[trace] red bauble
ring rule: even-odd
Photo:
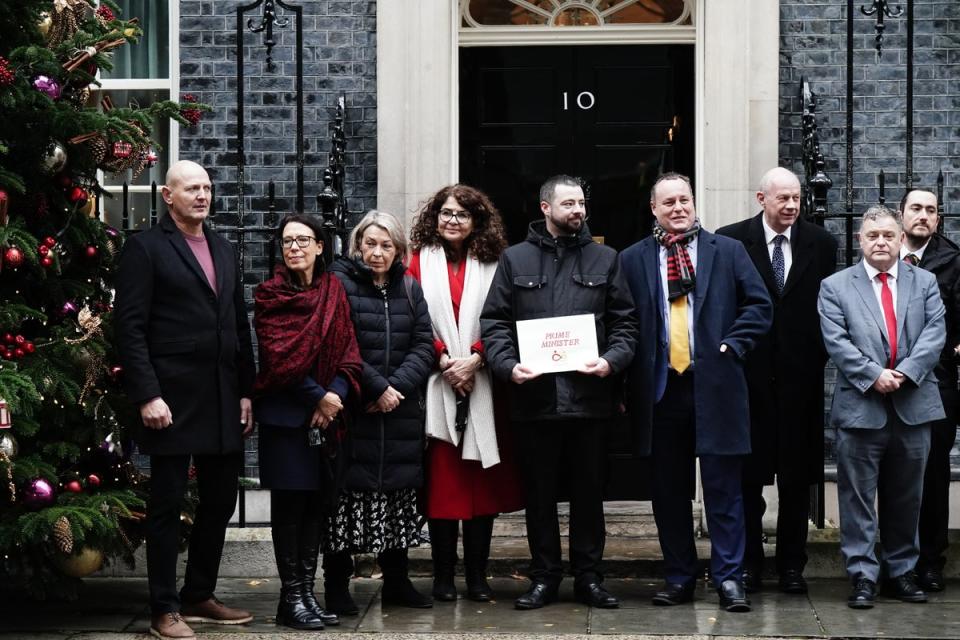
[[[19,268],[23,263],[24,258],[23,253],[18,247],[8,247],[4,254],[4,263],[9,267],[15,269]]]
[[[50,248],[45,245],[40,245],[38,248],[38,252],[40,256],[45,256],[49,254],[50,250]]]
[[[28,342],[24,343],[23,349],[24,349],[26,353],[30,353],[31,354],[35,352],[35,346],[33,342]]]
[[[98,475],[94,474],[90,474],[87,478],[87,484],[88,488],[98,488],[101,484],[101,479]]]
[[[4,347],[0,347],[0,358],[7,359],[12,359],[12,354]]]
[[[85,254],[87,258],[92,259],[96,258],[98,255],[98,249],[95,245],[90,245],[85,248]]]
[[[14,342],[19,345],[23,345],[26,341],[25,337],[22,335],[16,335],[14,339]]]
[[[13,83],[15,76],[14,72],[8,60],[0,56],[0,86],[5,86]]]
[[[57,242],[55,238],[51,236],[49,236],[44,239],[43,244],[49,248],[51,248],[51,249],[55,246]]]
[[[3,339],[5,343],[9,344],[13,344],[15,341],[15,336],[11,333],[5,333]]]
[[[25,351],[21,348],[16,348],[13,352],[13,357],[16,359],[20,359],[24,357],[25,355]]]
[[[80,205],[85,204],[89,198],[88,193],[80,187],[75,186],[68,192],[68,200],[72,203]]]
[[[82,487],[81,483],[77,480],[71,480],[64,485],[65,490],[72,493],[79,493],[82,491]]]
[[[40,261],[42,266],[46,268],[48,268],[52,266],[54,262],[52,258],[48,256],[44,256]]]

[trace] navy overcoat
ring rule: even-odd
[[[749,405],[743,358],[769,329],[772,321],[772,304],[761,277],[740,242],[702,230],[698,235],[694,303],[694,385],[696,428],[696,453],[708,455],[742,455],[750,452]],[[667,376],[668,345],[659,267],[659,244],[650,236],[626,249],[620,256],[621,266],[635,301],[635,312],[640,329],[635,356],[627,376],[627,407],[635,430],[637,455],[649,456],[651,452],[653,406],[662,395]],[[726,354],[720,351],[721,344],[729,345]]]

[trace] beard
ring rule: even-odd
[[[584,221],[584,217],[559,218],[551,217],[552,224],[562,233],[568,235],[577,235],[583,226]]]

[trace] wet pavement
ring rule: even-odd
[[[849,587],[844,580],[812,580],[807,596],[786,595],[776,591],[775,584],[751,597],[755,609],[750,613],[732,614],[719,610],[716,593],[701,584],[693,604],[665,608],[652,606],[649,601],[659,582],[647,579],[608,579],[607,588],[622,600],[620,610],[595,610],[574,601],[570,580],[561,585],[561,601],[536,611],[516,611],[512,600],[527,588],[525,579],[498,578],[491,581],[499,600],[481,605],[462,598],[455,603],[436,603],[433,609],[417,610],[382,606],[378,595],[382,582],[368,577],[352,580],[352,588],[362,615],[343,619],[343,625],[323,631],[346,640],[369,637],[374,633],[385,639],[443,638],[473,640],[486,637],[507,639],[531,637],[609,635],[636,638],[700,637],[919,638],[960,638],[960,581],[952,580],[944,593],[932,594],[928,604],[906,604],[882,596],[873,610],[853,611],[844,604]],[[148,637],[147,582],[142,578],[89,578],[78,602],[39,603],[5,599],[0,604],[0,640],[27,638],[86,640]],[[274,578],[222,578],[217,595],[230,605],[250,610],[256,616],[253,623],[240,627],[195,625],[198,636],[220,640],[264,638],[317,638],[317,633],[295,632],[273,624],[280,583]],[[416,586],[429,592],[429,578],[415,578]]]

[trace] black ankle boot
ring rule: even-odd
[[[324,610],[318,601],[314,592],[320,542],[321,531],[319,522],[308,522],[300,524],[300,555],[299,560],[300,572],[303,582],[303,595],[305,605],[327,626],[336,626],[340,624],[339,618],[336,614]]]
[[[300,550],[299,525],[277,525],[272,527],[273,543],[278,571],[281,581],[281,592],[276,617],[276,624],[299,630],[324,630],[324,623],[306,604],[304,598],[304,585],[300,570],[299,554]]]
[[[487,602],[493,600],[494,594],[487,581],[486,575],[494,520],[494,516],[483,516],[463,521],[463,533],[464,559],[467,590],[467,597],[471,600],[479,602]]]
[[[432,594],[434,599],[438,601],[457,601],[457,593],[454,581],[455,568],[457,559],[456,547],[457,543],[459,523],[457,520],[441,519],[431,519],[428,523],[429,527],[434,576]]]
[[[431,598],[418,592],[408,578],[408,560],[407,549],[391,549],[381,552],[378,556],[378,561],[383,573],[383,588],[381,594],[382,604],[414,608],[430,608],[434,605]]]
[[[323,557],[325,606],[326,611],[341,616],[355,616],[359,614],[359,609],[352,597],[349,590],[349,583],[354,571],[353,561],[349,552],[342,551],[333,553],[326,553]]]

